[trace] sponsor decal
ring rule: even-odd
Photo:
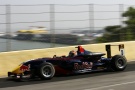
[[[82,65],[77,64],[79,63],[74,63],[74,69],[76,70],[87,69],[91,69],[93,65],[93,63],[91,62],[87,63],[89,62],[82,62]]]
[[[25,71],[30,71],[30,63],[28,66],[24,65],[21,65],[20,70],[24,72]]]

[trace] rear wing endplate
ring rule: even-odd
[[[111,58],[111,46],[118,46],[119,52],[120,50],[120,55],[123,55],[124,57],[125,53],[124,48],[124,44],[114,45],[112,45],[108,44],[107,46],[106,44],[106,48],[105,46],[107,53],[107,58]]]

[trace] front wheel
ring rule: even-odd
[[[125,57],[121,55],[116,55],[112,57],[111,64],[111,69],[115,71],[123,71],[125,69],[127,65],[127,61]]]
[[[39,77],[44,80],[45,79],[52,79],[55,73],[55,71],[54,66],[50,63],[45,63],[41,64],[38,71],[39,71]]]

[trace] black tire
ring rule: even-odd
[[[55,70],[54,66],[50,63],[44,63],[40,65],[38,72],[39,77],[43,80],[45,80],[52,79],[55,74]]]
[[[111,64],[111,69],[114,71],[122,71],[126,68],[127,64],[127,61],[125,57],[121,55],[116,55],[112,57]]]

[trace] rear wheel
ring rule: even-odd
[[[39,72],[39,77],[44,80],[45,79],[52,79],[55,73],[55,71],[54,66],[50,63],[45,63],[41,64],[38,71],[39,71],[38,74]]]
[[[123,71],[125,69],[127,65],[127,61],[125,57],[120,55],[116,55],[112,57],[111,64],[111,69],[115,71]]]

